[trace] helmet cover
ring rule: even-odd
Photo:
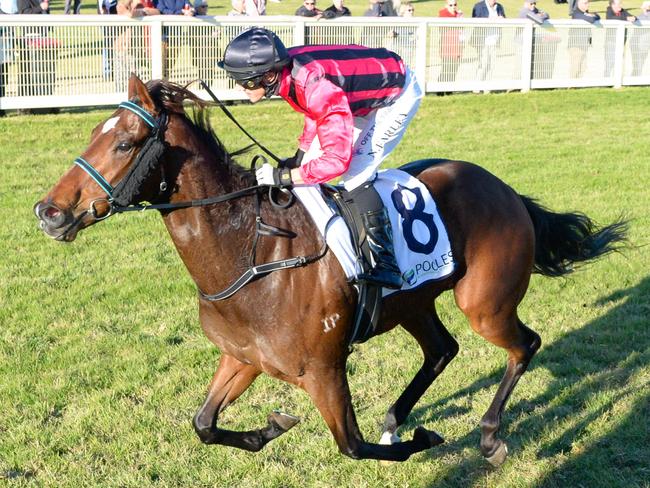
[[[258,27],[254,27],[245,31],[233,39],[228,45],[224,53],[224,59],[218,63],[219,67],[226,70],[229,76],[236,80],[244,80],[260,76],[269,71],[280,68],[289,62],[289,56],[286,48],[280,39],[270,30]]]

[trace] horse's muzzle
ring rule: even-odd
[[[39,226],[41,230],[49,236],[56,240],[70,242],[74,240],[81,224],[82,217],[75,218],[72,212],[62,210],[52,202],[37,202],[33,209],[36,216],[39,220]]]

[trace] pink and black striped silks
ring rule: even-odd
[[[373,110],[390,105],[401,94],[405,81],[406,66],[397,54],[382,48],[373,49],[355,45],[317,45],[294,47],[288,50],[292,62],[282,72],[279,93],[294,109],[305,115],[305,126],[299,141],[301,150],[307,151],[317,134],[323,155],[300,168],[305,183],[319,183],[328,181],[344,173],[349,166],[353,142],[353,117],[366,116]]]

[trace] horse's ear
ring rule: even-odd
[[[131,100],[138,99],[141,107],[150,113],[154,113],[156,108],[146,86],[138,77],[135,73],[131,73],[128,86],[128,99]]]

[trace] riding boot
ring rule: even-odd
[[[367,281],[390,289],[400,289],[402,285],[401,272],[396,261],[392,235],[392,230],[387,209],[385,208],[381,199],[371,183],[367,183],[349,193],[352,198],[359,212],[366,235],[364,250],[372,268],[368,273],[359,275],[359,280]]]

